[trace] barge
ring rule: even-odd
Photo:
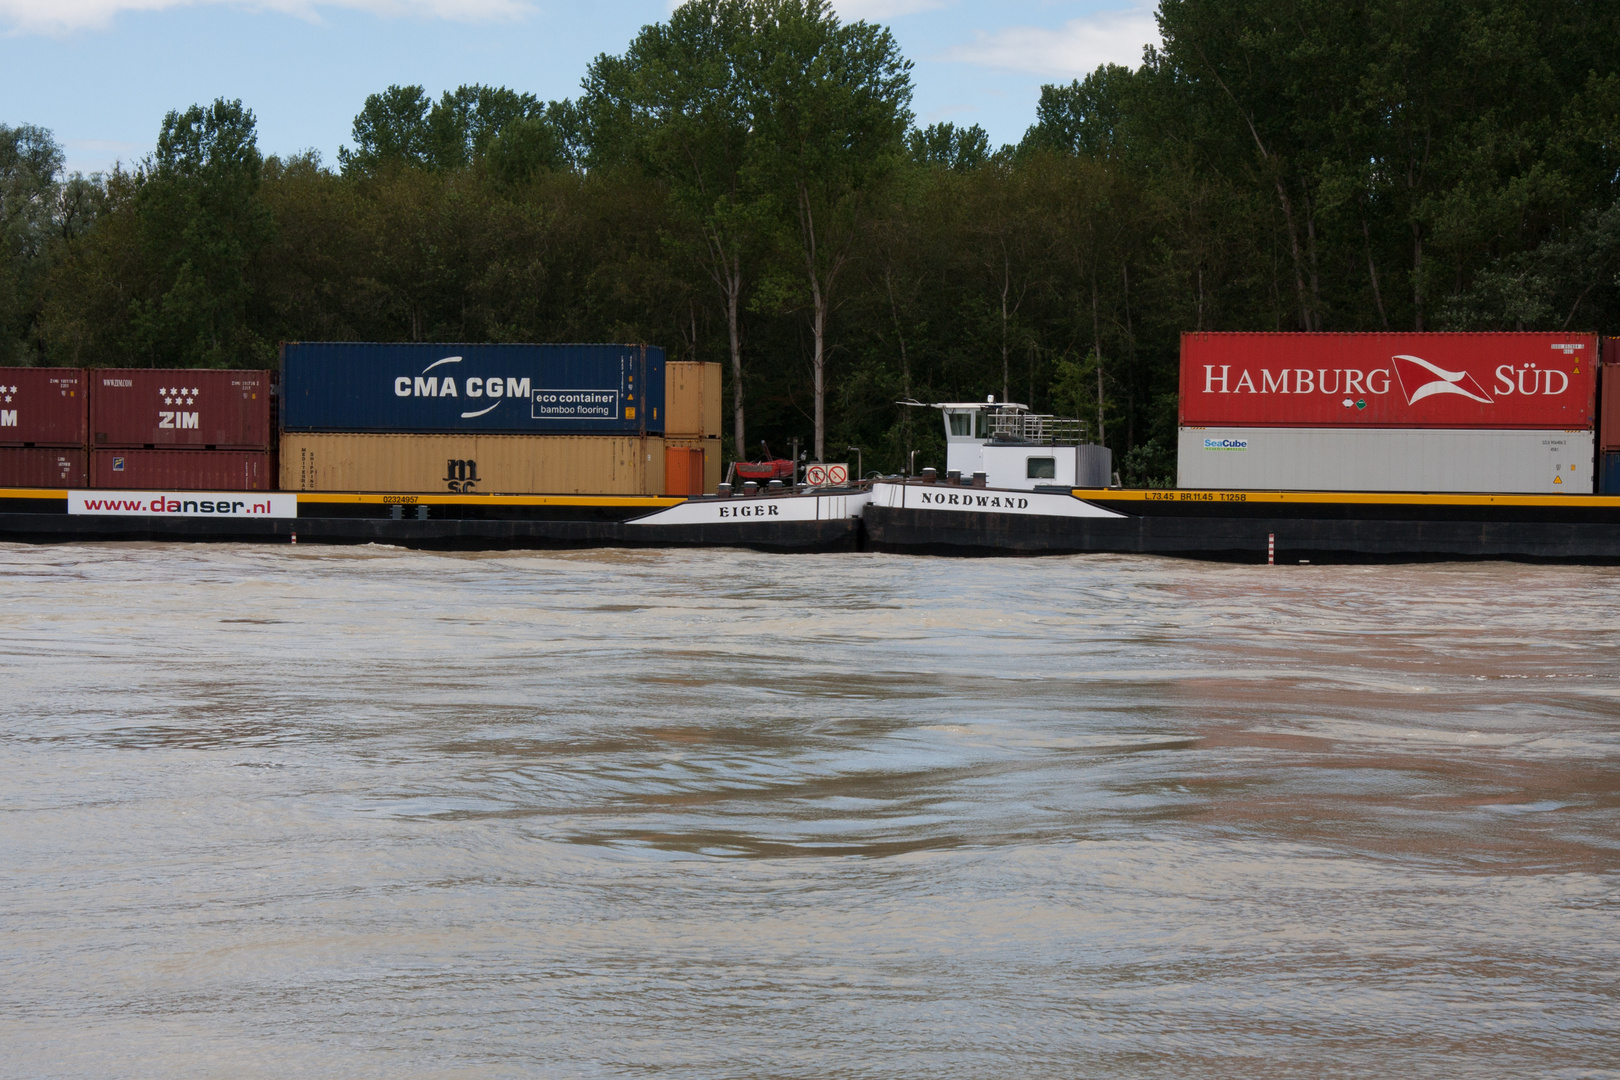
[[[864,491],[814,492],[729,501],[635,496],[535,496],[274,492],[157,492],[0,489],[0,541],[38,543],[133,541],[348,544],[376,543],[435,550],[572,549],[598,547],[726,546],[785,552],[851,551],[860,548],[860,513],[869,494]]]
[[[1493,559],[1600,564],[1620,562],[1620,497],[1374,493],[995,488],[937,478],[879,481],[857,488],[698,498],[167,492],[163,493],[93,492],[44,489],[0,489],[0,541],[34,543],[142,541],[337,544],[385,544],[429,550],[579,549],[597,547],[735,547],[786,553],[871,551],[922,555],[1025,556],[1095,553],[1142,554],[1252,563],[1323,563]]]
[[[1575,494],[1204,489],[1127,490],[1113,485],[1108,448],[1084,442],[1083,424],[992,401],[940,403],[947,441],[947,470],[836,486],[720,485],[717,493],[691,496],[442,494],[284,491],[184,492],[26,488],[0,489],[0,540],[18,542],[141,541],[384,544],[439,550],[554,549],[604,547],[738,547],[780,552],[872,551],[927,555],[1022,556],[1097,553],[1142,554],[1243,562],[1346,562],[1487,559],[1590,563],[1620,563],[1620,496]]]

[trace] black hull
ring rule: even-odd
[[[741,522],[725,526],[703,525],[638,526],[617,521],[517,518],[392,519],[384,517],[305,517],[282,519],[219,519],[68,515],[67,513],[0,513],[0,541],[31,543],[120,542],[279,543],[320,544],[350,545],[375,543],[430,550],[557,550],[605,547],[729,547],[782,552],[831,552],[859,550],[860,520],[793,522]]]
[[[1244,563],[1266,563],[1273,537],[1277,563],[1413,562],[1467,559],[1487,559],[1597,564],[1620,563],[1620,521],[1586,520],[1495,512],[1460,518],[1448,509],[1427,517],[1405,511],[1392,517],[1362,507],[1360,515],[1323,507],[1321,517],[1292,506],[1286,516],[1257,515],[1248,507],[1199,508],[1197,513],[1135,513],[1122,518],[1005,517],[969,512],[949,516],[936,511],[871,506],[865,512],[867,550],[897,553],[972,556],[1023,556],[1111,553],[1147,554]]]

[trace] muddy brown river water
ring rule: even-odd
[[[0,1075],[22,1077],[1013,1077],[1620,1076],[1620,569],[1448,564],[1410,567],[1233,567],[1140,558],[962,561],[862,555],[791,557],[716,551],[442,555],[387,549],[0,545]]]

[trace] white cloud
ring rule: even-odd
[[[833,0],[833,6],[841,20],[848,22],[857,21],[879,21],[927,11],[938,10],[946,6],[945,0]]]
[[[463,22],[506,21],[522,17],[532,9],[527,0],[0,0],[0,25],[17,32],[59,34],[82,29],[105,27],[123,13],[156,11],[209,4],[279,12],[305,18],[316,19],[321,8],[340,8],[364,11],[383,16],[443,19]]]
[[[1105,62],[1134,67],[1140,64],[1143,46],[1161,42],[1152,6],[1138,6],[1131,9],[1099,12],[1091,16],[1070,20],[1058,29],[1025,26],[1009,27],[992,32],[975,31],[975,42],[946,50],[942,59],[1050,76],[1083,77]]]

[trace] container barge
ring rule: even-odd
[[[729,499],[640,496],[439,495],[358,493],[52,490],[0,488],[0,541],[40,543],[127,541],[354,544],[375,543],[436,550],[571,549],[598,547],[730,546],[772,551],[819,552],[859,550],[860,516],[869,492],[851,489]]]
[[[434,549],[531,549],[609,546],[737,546],[776,551],[878,551],[979,556],[1118,552],[1255,562],[1342,562],[1485,558],[1620,563],[1620,494],[1610,484],[1620,446],[1619,378],[1598,379],[1598,353],[1615,342],[1570,335],[1185,335],[1178,490],[1125,490],[1116,485],[1107,448],[1087,443],[1083,424],[1010,403],[940,402],[947,447],[947,470],[836,486],[718,484],[720,384],[716,365],[668,363],[651,347],[287,346],[279,437],[271,440],[264,386],[244,373],[35,372],[22,392],[50,401],[22,444],[0,449],[0,539],[29,542],[157,540],[398,545]],[[205,401],[235,410],[222,419],[197,414]]]
[[[377,543],[432,550],[560,549],[602,547],[738,547],[781,552],[871,551],[970,556],[1133,553],[1243,562],[1375,562],[1482,559],[1591,563],[1620,562],[1620,497],[1374,493],[995,488],[959,481],[894,479],[846,489],[716,497],[467,496],[257,492],[148,492],[0,489],[0,541],[35,543],[131,541],[353,544]]]

